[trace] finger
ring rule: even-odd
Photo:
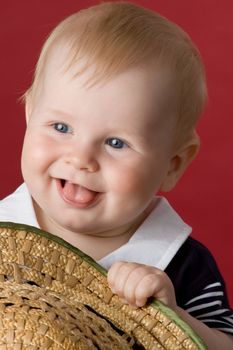
[[[140,281],[135,291],[135,304],[138,306],[143,306],[146,302],[149,297],[154,297],[167,305],[171,306],[176,305],[176,302],[174,288],[171,281],[165,273],[160,273],[156,275],[153,274],[147,275]]]
[[[115,262],[109,270],[108,275],[108,282],[113,292],[118,294],[121,297],[123,297],[123,291],[125,283],[128,278],[128,277],[131,272],[135,267],[138,264],[123,262]]]
[[[132,270],[128,276],[127,280],[125,282],[123,292],[123,296],[128,302],[130,304],[135,306],[136,304],[136,296],[135,292],[138,286],[145,277],[147,275],[151,273],[151,269],[150,267],[146,267],[143,265],[137,265]],[[146,294],[145,299],[145,303],[148,296]]]
[[[118,274],[118,273],[120,266],[125,262],[119,261],[117,262],[115,262],[110,268],[108,272],[107,277],[108,283],[111,288],[113,288],[115,283],[115,279]]]
[[[143,277],[139,282],[136,288],[135,289],[135,304],[140,307],[145,305],[149,297],[155,297],[159,291],[163,288],[162,279],[160,275],[157,275],[153,273],[150,273]]]

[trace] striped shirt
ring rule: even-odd
[[[173,283],[176,291],[177,304],[191,314],[192,316],[201,321],[211,328],[215,328],[223,332],[233,335],[233,310],[230,308],[228,300],[224,281],[221,275],[214,259],[206,247],[192,238],[188,238],[171,262],[165,271],[166,271]]]

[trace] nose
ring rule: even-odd
[[[99,164],[97,160],[96,153],[93,149],[92,151],[87,145],[84,147],[79,145],[68,152],[65,157],[65,161],[66,163],[71,165],[77,169],[77,170],[81,170],[93,173],[99,170]]]

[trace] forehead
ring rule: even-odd
[[[156,117],[170,114],[175,101],[175,91],[172,76],[167,70],[158,65],[152,64],[138,66],[127,69],[117,74],[107,77],[104,76],[97,79],[95,75],[97,67],[93,65],[84,70],[87,60],[85,57],[81,60],[71,65],[67,64],[69,51],[66,46],[60,45],[52,51],[47,61],[44,71],[43,77],[40,102],[53,105],[54,103],[58,109],[60,104],[63,109],[76,108],[76,105],[84,109],[86,103],[90,104],[95,102],[97,110],[99,106],[107,112],[112,108],[112,114],[119,112],[125,117],[130,114],[141,117],[146,121],[146,116],[154,119],[158,119]]]

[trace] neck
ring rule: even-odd
[[[72,245],[76,247],[97,261],[101,259],[120,247],[128,242],[137,229],[153,209],[154,203],[149,207],[139,216],[134,221],[127,224],[121,227],[102,232],[99,232],[95,234],[75,232],[68,230],[65,228],[60,226],[50,218],[48,216],[44,215],[40,208],[34,203],[35,212],[37,217],[37,220],[41,229],[51,233],[63,239]]]

